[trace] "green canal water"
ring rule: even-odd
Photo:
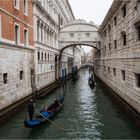
[[[128,117],[110,98],[102,88],[99,83],[96,83],[96,89],[91,89],[88,85],[88,79],[89,75],[88,70],[82,70],[80,73],[80,77],[78,81],[74,83],[73,81],[68,81],[66,86],[63,91],[63,88],[58,89],[48,96],[40,100],[37,100],[36,105],[37,110],[39,110],[45,106],[53,102],[54,98],[64,94],[65,98],[64,103],[64,108],[56,115],[52,121],[56,125],[46,123],[40,127],[36,128],[25,128],[23,124],[24,119],[27,114],[27,108],[23,109],[24,110],[14,117],[4,125],[0,127],[0,139],[7,139],[106,139],[135,139],[140,138],[140,131],[133,123]],[[58,127],[64,128],[61,131]]]

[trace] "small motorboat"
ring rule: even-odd
[[[37,112],[37,113],[33,119],[32,120],[28,119],[25,119],[24,122],[24,126],[28,128],[31,128],[36,127],[44,123],[45,122],[47,122],[52,118],[62,109],[63,105],[64,98],[63,96],[57,99],[58,103],[57,107],[55,104],[55,102],[50,105],[47,109],[48,110],[43,109],[39,112]]]

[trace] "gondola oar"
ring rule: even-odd
[[[63,131],[65,130],[61,127],[60,127],[52,121],[46,117],[42,114],[37,111],[35,111],[45,119],[49,121],[49,122],[58,128],[60,129],[58,130],[63,130]]]

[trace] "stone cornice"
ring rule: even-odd
[[[78,23],[69,23],[61,27],[61,31],[63,28],[69,27],[67,26],[78,25],[85,25],[89,26],[94,27],[98,30],[98,27],[96,25],[88,23],[80,23],[76,22]]]
[[[59,7],[59,8],[61,11],[63,15],[67,21],[68,23],[69,21],[69,20],[61,6],[59,2],[57,1],[59,0],[56,0],[56,2]],[[73,17],[73,13],[70,14],[72,14]],[[67,6],[69,7],[70,5]],[[70,3],[66,3],[68,4]],[[69,11],[71,12],[71,10]]]
[[[101,33],[106,25],[107,25],[110,20],[113,16],[114,14],[118,9],[118,8],[123,1],[121,0],[114,0],[109,10],[108,11],[108,12],[103,21],[99,29],[99,33]]]
[[[17,49],[27,50],[34,51],[35,49],[36,48],[30,47],[24,47],[20,45],[13,44],[8,42],[2,41],[0,39],[0,48],[5,48],[14,49],[18,48]]]
[[[66,0],[67,4],[72,15],[73,19],[75,19],[75,17],[72,9],[70,4],[68,0]]]
[[[36,1],[36,6],[45,14],[47,18],[49,18],[52,23],[57,26],[58,26],[58,22],[57,24],[56,22],[51,16],[48,12],[48,11],[44,9],[44,8],[39,1]]]

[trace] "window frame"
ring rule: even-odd
[[[8,82],[8,73],[3,73],[3,84],[7,84]]]
[[[2,25],[1,18],[1,14],[0,16],[0,40],[2,37]]]
[[[23,70],[21,70],[20,73],[20,79],[22,82],[23,78]]]
[[[24,6],[23,11],[24,11],[24,15],[28,16],[28,0],[23,0],[24,5],[23,3]],[[25,2],[25,3],[24,4],[24,2]]]
[[[127,42],[127,36],[125,31],[124,31],[121,33],[122,37],[122,42],[123,46],[126,46]]]
[[[113,76],[116,77],[116,68],[113,68]]]
[[[14,25],[14,35],[15,43],[16,45],[20,45],[20,25],[16,23]],[[16,27],[15,29],[16,25],[18,28],[17,41],[16,43],[16,38],[15,33],[16,29],[15,31]]]
[[[24,47],[27,47],[29,42],[27,41],[29,41],[28,36],[28,29],[24,28]],[[26,45],[25,42],[25,30],[27,34],[26,35]]]
[[[74,38],[74,33],[70,33],[70,38]]]
[[[114,49],[117,49],[117,40],[115,38],[114,43]]]
[[[126,74],[125,70],[121,70],[122,81],[125,81],[126,79]]]
[[[20,0],[14,0],[14,8],[17,8],[15,9],[20,10]],[[16,3],[17,3],[17,4],[16,5]]]
[[[140,88],[140,73],[135,73],[135,85],[139,90]],[[138,77],[139,77],[139,78],[138,79]]]
[[[114,20],[114,26],[118,25],[117,24],[117,17],[115,15]]]
[[[122,15],[124,19],[126,16],[126,3],[125,3],[122,8]]]
[[[140,41],[140,25],[136,27],[137,39],[137,41]]]

